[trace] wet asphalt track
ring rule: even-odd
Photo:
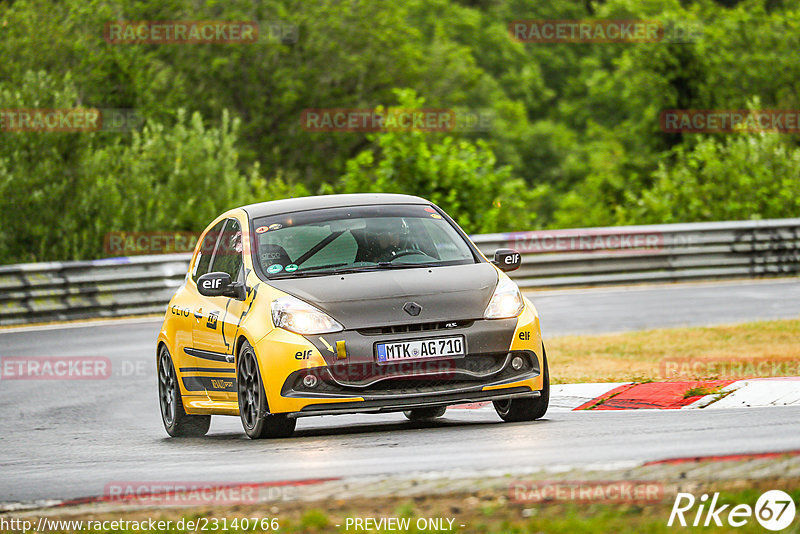
[[[490,411],[451,410],[437,423],[409,424],[401,414],[338,416],[300,419],[294,438],[276,441],[250,441],[244,436],[237,417],[214,417],[208,438],[177,440],[167,438],[161,424],[157,402],[153,343],[160,322],[146,320],[73,327],[0,332],[0,356],[106,356],[112,360],[112,378],[98,381],[0,381],[0,502],[75,498],[101,494],[109,481],[208,481],[243,482],[491,468],[514,470],[515,466],[579,465],[700,455],[776,451],[800,448],[800,408],[774,408],[706,411],[552,412],[543,422],[504,424]],[[529,293],[539,310],[546,335],[609,332],[667,326],[719,324],[758,319],[800,317],[800,280],[787,280]]]

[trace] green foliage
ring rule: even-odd
[[[676,162],[672,165],[661,164],[655,174],[656,181],[652,188],[645,191],[632,209],[628,220],[648,222],[679,222],[752,218],[776,218],[800,214],[800,147],[787,147],[777,134],[757,134],[759,135],[727,137],[723,139],[703,138],[691,151],[681,147],[676,150]]]
[[[46,132],[4,132],[0,153],[0,224],[4,230],[0,236],[0,255],[20,261],[100,257],[103,253],[103,238],[108,231],[200,230],[221,211],[249,201],[252,188],[237,170],[236,133],[239,120],[231,121],[225,112],[218,127],[205,127],[198,112],[189,117],[180,109],[174,125],[168,127],[152,121],[126,139],[114,134],[99,132],[84,134]],[[59,81],[42,72],[26,74],[23,93],[0,85],[0,95],[9,108],[70,108],[75,106],[75,90],[69,79]],[[271,192],[263,187],[259,191],[266,196]]]
[[[140,230],[157,230],[165,228],[180,230],[201,229],[223,210],[235,207],[248,200],[249,187],[238,171],[235,144],[239,120],[231,121],[225,112],[219,128],[207,128],[196,111],[189,119],[183,110],[178,110],[177,120],[171,128],[151,121],[140,132],[134,131],[129,143],[117,142],[93,153],[85,168],[97,181],[94,198],[87,199],[89,204],[98,206],[98,215],[106,215],[123,229]]]
[[[533,227],[537,211],[531,208],[542,198],[546,190],[543,186],[533,190],[523,180],[514,177],[509,166],[497,166],[495,156],[484,141],[474,143],[447,136],[440,140],[421,132],[389,132],[370,137],[378,146],[378,155],[367,149],[346,163],[346,173],[330,190],[339,193],[366,192],[394,192],[422,196],[446,208],[465,230],[472,233],[488,233]],[[424,102],[409,91],[400,91],[400,108],[422,108]]]
[[[75,215],[81,215],[70,207],[76,196],[93,186],[82,171],[82,160],[92,150],[92,137],[53,132],[46,136],[36,132],[0,132],[0,228],[0,258],[17,261],[28,261],[80,256],[83,252],[74,233],[78,224]],[[29,107],[50,108],[73,108],[77,100],[77,91],[69,75],[61,77],[51,76],[44,72],[26,72],[20,85],[0,83],[0,100],[4,109],[16,109]]]

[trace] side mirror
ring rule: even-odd
[[[246,290],[243,284],[239,283],[233,283],[229,274],[222,272],[211,272],[200,276],[197,281],[198,290],[201,295],[210,297],[219,296],[223,296],[235,298],[238,300],[246,300]]]
[[[519,268],[521,264],[521,255],[516,249],[498,249],[495,253],[492,263],[498,267],[501,271],[508,272],[513,271]]]

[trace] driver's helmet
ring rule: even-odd
[[[405,220],[397,217],[393,218],[379,218],[366,218],[365,232],[367,237],[368,249],[369,251],[367,255],[371,261],[381,262],[382,261],[391,261],[395,253],[405,248],[410,230]]]
[[[376,239],[383,235],[403,237],[407,236],[410,232],[408,225],[404,218],[395,217],[389,218],[377,217],[379,218],[367,218],[365,227],[367,235]]]

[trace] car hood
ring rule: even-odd
[[[270,280],[270,285],[310,303],[329,314],[347,329],[445,321],[473,320],[481,318],[498,282],[498,273],[492,265],[483,262],[477,264],[385,270],[305,278]],[[414,302],[422,308],[418,316],[413,316],[402,309],[407,302]]]

